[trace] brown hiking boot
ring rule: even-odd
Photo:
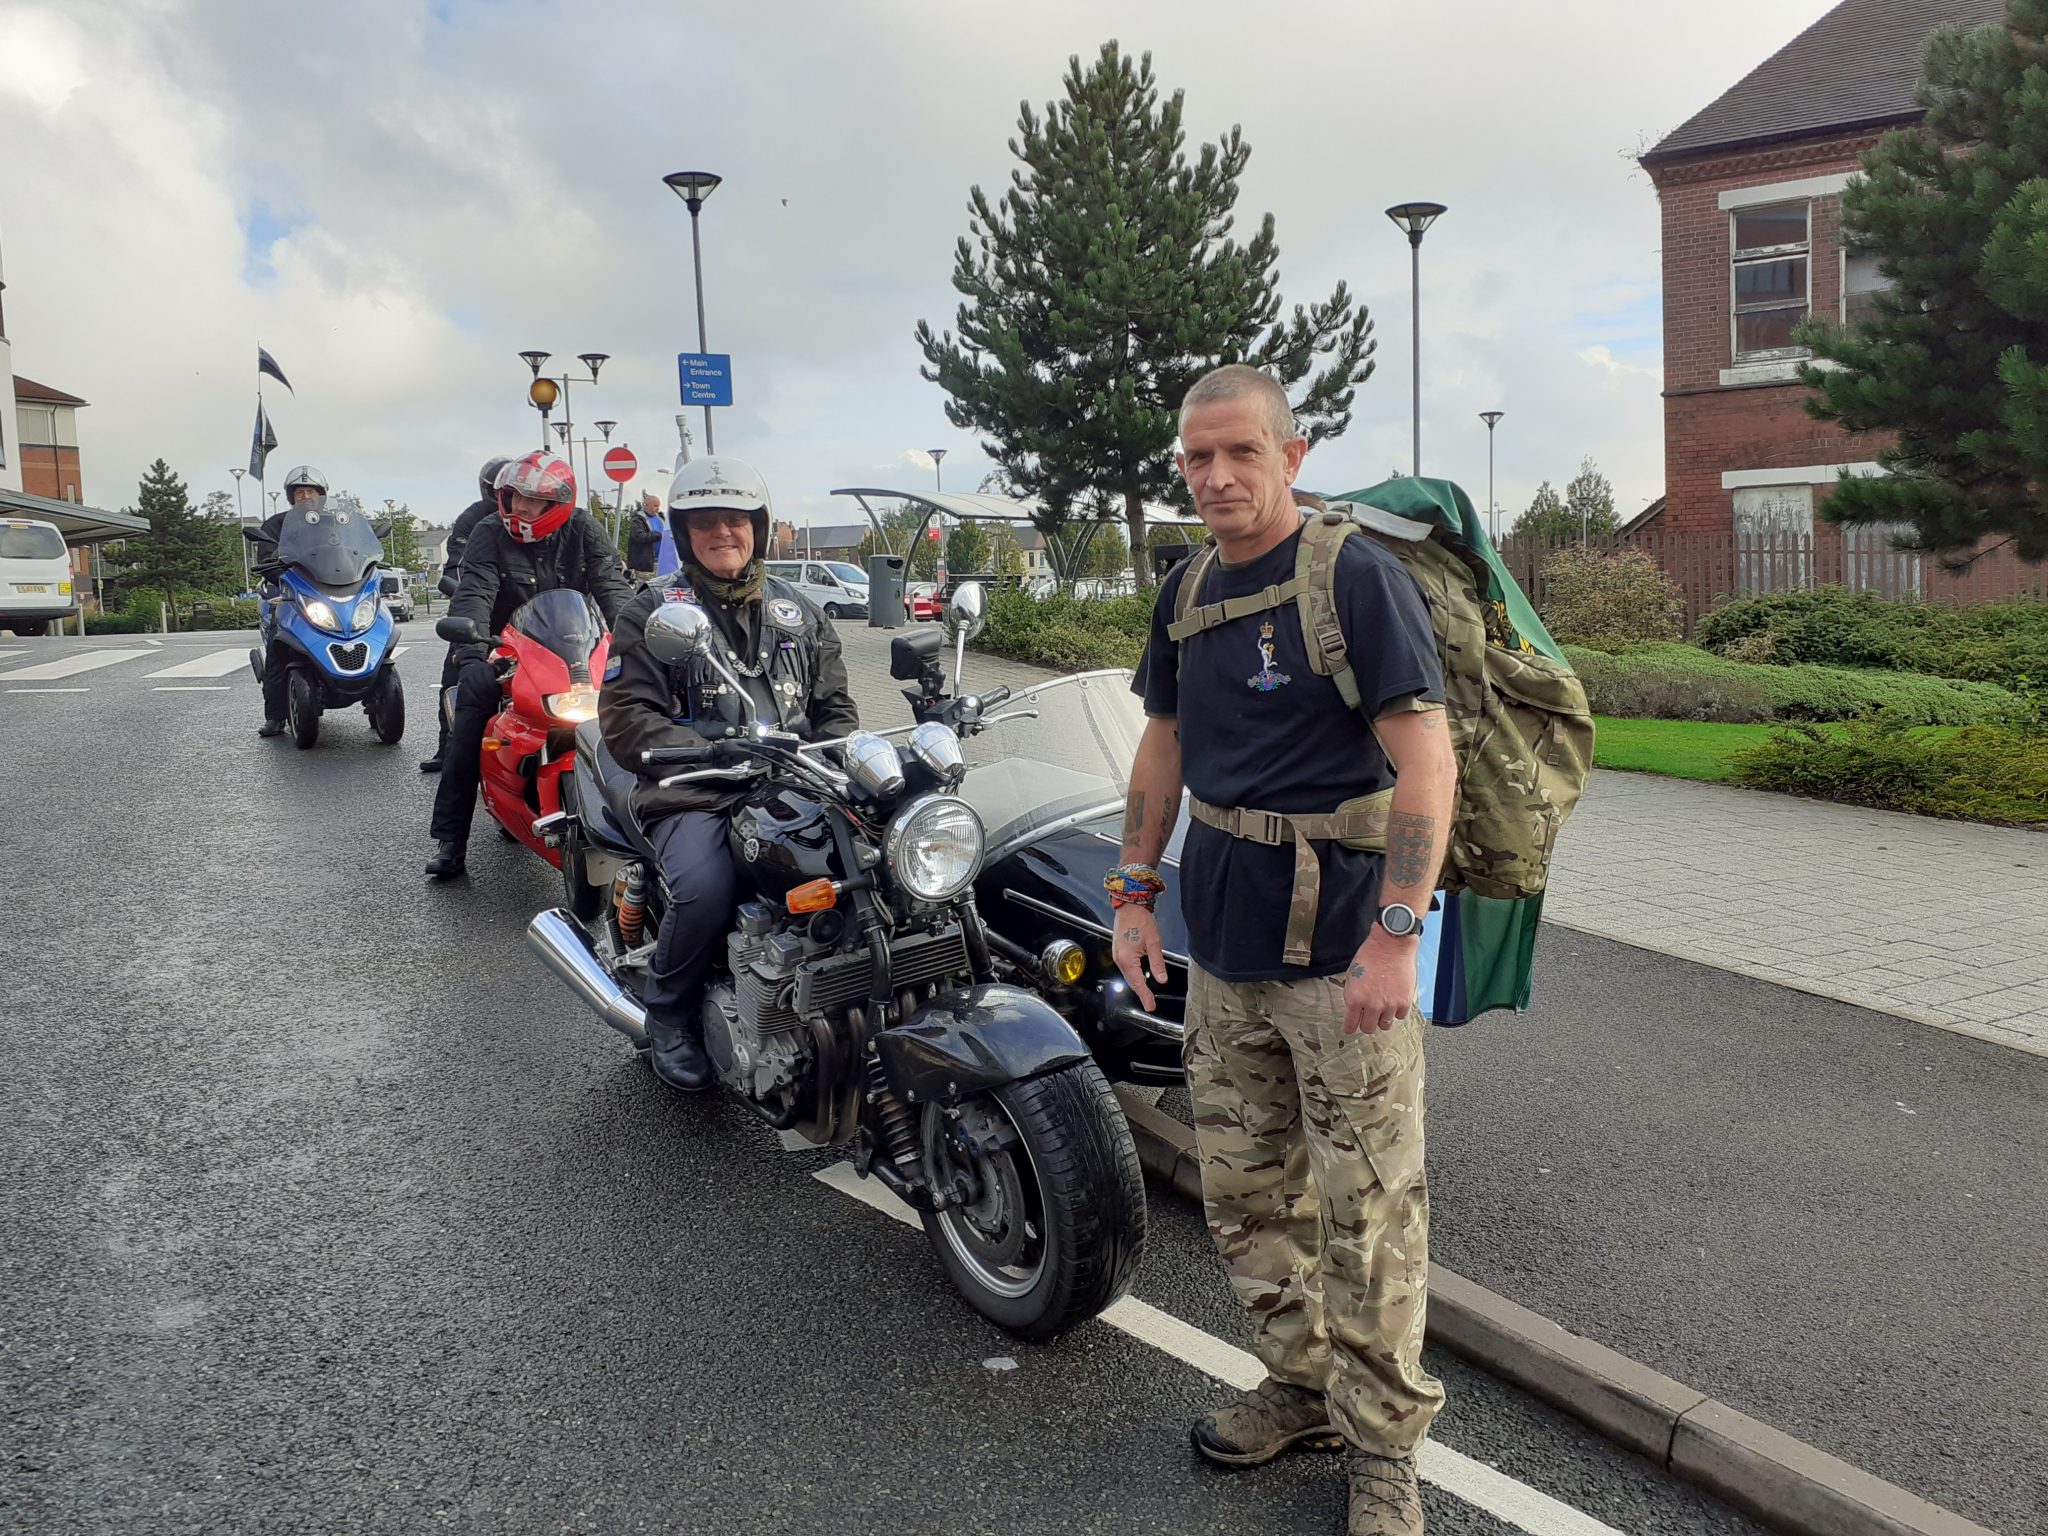
[[[1353,1449],[1345,1457],[1348,1483],[1348,1536],[1423,1536],[1424,1526],[1415,1456],[1385,1457]]]
[[[1340,1449],[1344,1441],[1330,1423],[1324,1393],[1267,1378],[1259,1386],[1228,1404],[1200,1418],[1189,1430],[1193,1448],[1210,1461],[1233,1468],[1266,1464],[1292,1447],[1328,1451]]]

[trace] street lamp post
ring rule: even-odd
[[[1489,538],[1497,547],[1499,541],[1494,484],[1494,445],[1495,427],[1505,413],[1499,410],[1490,410],[1479,413],[1488,428],[1489,476]]]
[[[948,451],[944,448],[935,448],[927,451],[934,463],[936,485],[936,489],[939,493],[943,493],[942,462]]]
[[[243,467],[233,467],[230,472],[235,477],[238,521],[238,541],[241,547],[244,576],[243,592],[251,589],[251,573],[249,561],[249,541],[241,536],[246,524],[242,498],[242,481],[247,472]]]
[[[703,292],[699,219],[703,204],[722,182],[721,176],[705,171],[681,171],[664,176],[664,182],[684,200],[691,216],[693,264],[700,353],[708,351]],[[704,409],[707,454],[715,454],[711,407],[707,404]]]
[[[1386,215],[1405,231],[1411,247],[1411,266],[1413,353],[1412,369],[1413,415],[1413,475],[1420,477],[1420,428],[1419,405],[1420,375],[1419,273],[1419,252],[1423,236],[1432,223],[1446,211],[1445,205],[1429,202],[1410,202],[1387,208]]]
[[[554,425],[565,446],[573,423],[568,391],[573,378],[568,374],[543,376],[539,371],[552,355],[544,351],[529,349],[518,354],[528,365],[533,377],[528,399],[543,415],[542,448],[546,448],[550,412],[559,399],[563,412],[563,421]],[[587,352],[577,356],[589,373],[586,382],[595,386],[602,363],[609,360],[610,354]],[[589,477],[585,463],[585,481]]]

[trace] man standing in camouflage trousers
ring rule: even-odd
[[[1280,385],[1253,368],[1230,365],[1196,382],[1181,409],[1179,465],[1214,544],[1186,615],[1175,613],[1192,560],[1166,578],[1136,684],[1150,718],[1133,767],[1121,866],[1107,882],[1118,905],[1115,960],[1146,1007],[1167,972],[1152,901],[1165,885],[1158,870],[1187,786],[1191,819],[1177,874],[1192,963],[1184,1058],[1193,1100],[1207,1220],[1269,1376],[1257,1389],[1201,1418],[1190,1431],[1197,1452],[1223,1466],[1258,1466],[1291,1448],[1346,1449],[1353,1536],[1406,1536],[1423,1530],[1415,1457],[1443,1391],[1420,1366],[1428,1272],[1423,1126],[1423,1023],[1415,1006],[1419,915],[1428,909],[1449,828],[1457,772],[1425,598],[1396,558],[1367,537],[1337,545],[1332,600],[1359,705],[1312,658],[1292,586],[1304,520],[1289,491],[1306,450]]]

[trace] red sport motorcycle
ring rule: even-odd
[[[575,768],[575,727],[597,717],[599,681],[607,664],[610,636],[600,609],[583,593],[565,588],[540,593],[511,614],[489,660],[500,677],[505,703],[488,727],[482,746],[481,786],[484,803],[506,837],[521,842],[559,869],[563,852],[535,831],[535,822],[558,815],[562,808],[561,779]],[[487,638],[473,620],[449,617],[437,624],[437,635],[454,643],[479,643]],[[443,711],[452,707],[452,698],[444,698]]]

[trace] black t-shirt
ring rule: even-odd
[[[1148,646],[1133,684],[1150,716],[1178,719],[1183,782],[1194,795],[1216,806],[1327,814],[1344,801],[1385,789],[1394,775],[1367,722],[1403,699],[1443,700],[1443,683],[1425,598],[1399,560],[1366,536],[1352,535],[1339,552],[1335,589],[1339,618],[1365,710],[1347,708],[1333,681],[1312,671],[1297,607],[1292,602],[1216,626],[1177,644],[1166,635],[1188,563],[1170,573],[1159,596]],[[1224,981],[1247,983],[1333,975],[1344,970],[1366,936],[1377,909],[1381,856],[1320,841],[1321,897],[1309,967],[1281,963],[1294,879],[1293,845],[1259,845],[1191,821],[1180,863],[1179,892],[1193,961]],[[1203,605],[1257,592],[1293,579],[1299,534],[1239,567],[1213,562],[1198,594]]]

